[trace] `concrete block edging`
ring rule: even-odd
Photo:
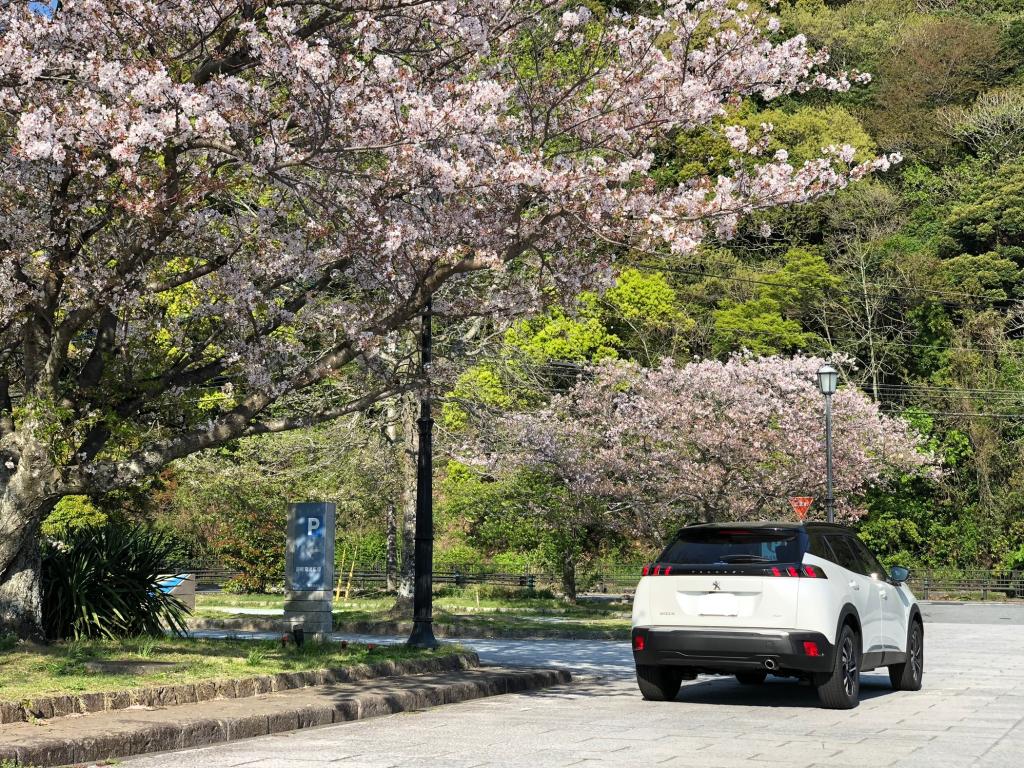
[[[134,706],[163,707],[221,699],[245,698],[272,692],[336,683],[355,682],[391,676],[447,672],[480,667],[479,657],[475,652],[464,651],[433,658],[395,660],[387,659],[369,664],[236,678],[211,679],[188,683],[103,692],[40,697],[23,701],[0,701],[0,725],[130,708]]]
[[[570,672],[560,669],[490,669],[486,668],[465,671],[462,679],[457,671],[447,673],[448,680],[428,677],[423,683],[397,689],[370,690],[325,702],[312,703],[299,701],[267,711],[224,713],[217,717],[183,716],[176,720],[170,710],[165,719],[140,726],[110,730],[77,738],[55,733],[0,745],[0,760],[12,760],[24,766],[49,766],[89,763],[149,753],[207,746],[230,741],[399,713],[508,693],[518,693],[571,682]]]

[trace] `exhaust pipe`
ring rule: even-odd
[[[778,665],[775,659],[771,658],[767,658],[764,662],[764,666],[767,670],[772,671],[777,670]]]

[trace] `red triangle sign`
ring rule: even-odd
[[[813,501],[813,497],[798,496],[800,497],[790,497],[789,502],[800,520],[804,520]]]

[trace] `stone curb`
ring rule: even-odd
[[[13,760],[24,766],[56,766],[109,760],[147,753],[198,747],[281,732],[345,722],[471,700],[489,696],[520,692],[571,682],[570,672],[559,669],[520,670],[483,668],[465,671],[440,680],[403,678],[400,685],[376,685],[383,690],[345,694],[329,687],[305,695],[302,691],[292,691],[277,699],[264,697],[247,704],[241,701],[227,702],[215,718],[185,714],[175,721],[173,711],[135,713],[136,719],[116,713],[94,715],[113,721],[92,727],[77,735],[70,732],[63,735],[31,734],[27,738],[2,741],[3,732],[0,728],[0,760]],[[86,724],[91,718],[63,721],[71,724]]]
[[[531,628],[495,630],[477,626],[464,626],[457,623],[440,622],[435,618],[433,626],[435,636],[441,638],[523,639],[614,640],[630,640],[630,628],[602,630],[596,629],[587,631]],[[216,619],[199,618],[191,620],[188,625],[190,630],[203,630],[251,632],[272,632],[287,631],[288,627],[283,620],[274,618]],[[386,620],[378,622],[351,622],[335,623],[333,632],[342,634],[395,635],[408,635],[414,624],[410,621],[394,621]]]
[[[243,698],[274,692],[335,683],[355,682],[399,675],[445,672],[480,667],[479,657],[475,652],[462,651],[434,658],[391,660],[345,667],[281,673],[240,678],[216,679],[189,683],[95,693],[42,697],[20,702],[0,701],[0,725],[138,707],[163,707],[221,699]]]

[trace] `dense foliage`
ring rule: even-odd
[[[745,99],[769,101],[814,91],[844,91],[868,78],[836,67],[762,8],[721,0],[664,0],[632,12],[557,0],[454,0],[446,2],[234,0],[217,4],[190,0],[67,0],[44,13],[30,3],[0,3],[0,567],[0,624],[29,635],[39,624],[37,534],[41,518],[65,495],[97,495],[148,480],[175,460],[252,435],[281,432],[337,419],[413,386],[400,339],[430,300],[449,322],[503,319],[607,281],[611,259],[625,247],[689,256],[706,239],[732,237],[745,214],[820,197],[890,165],[899,155],[866,156],[851,144],[831,143],[801,161],[792,161],[760,125],[753,134],[732,110]],[[679,134],[702,129],[728,142],[734,163],[672,180],[657,176],[658,154]]]
[[[47,637],[54,639],[121,638],[143,635],[162,636],[165,630],[184,633],[187,611],[178,599],[161,591],[157,583],[172,552],[172,546],[165,536],[142,529],[114,525],[97,528],[79,528],[69,531],[62,540],[48,544],[43,557],[42,585]]]
[[[116,78],[75,58],[97,40],[132,46],[141,33],[101,0],[62,4],[85,17],[80,29],[19,25],[16,38],[75,70],[79,110],[53,110],[65,87],[9,55],[2,65],[31,84],[4,101],[8,168],[1,282],[11,287],[0,311],[0,453],[0,496],[31,475],[58,478],[23,507],[42,517],[60,494],[85,494],[108,517],[107,492],[201,446],[217,452],[174,461],[151,491],[159,524],[175,529],[184,549],[247,564],[258,587],[279,568],[275,528],[287,501],[312,495],[350,503],[342,531],[353,553],[392,552],[381,513],[409,501],[402,461],[415,447],[413,426],[398,423],[392,406],[408,382],[415,344],[411,321],[437,286],[433,383],[439,408],[439,557],[564,568],[568,586],[577,567],[598,556],[632,557],[658,547],[658,534],[619,526],[603,494],[581,496],[527,462],[495,469],[496,452],[479,451],[507,424],[545,414],[611,360],[652,372],[727,364],[737,353],[791,361],[809,355],[841,361],[844,392],[920,439],[941,473],[891,465],[877,484],[841,478],[841,506],[857,510],[859,533],[886,558],[917,566],[1013,568],[1024,565],[1024,290],[1024,0],[783,0],[774,22],[758,7],[736,17],[737,2],[576,4],[428,3],[395,18],[384,1],[309,32],[282,3],[228,4],[225,18],[176,16],[188,2],[163,4],[146,50]],[[189,86],[203,45],[182,59],[174,46],[196,34],[238,49],[238,68]],[[343,441],[315,429],[283,442],[250,436],[369,408]],[[112,257],[135,231],[163,239],[124,262]],[[701,511],[660,490],[644,502],[692,517]],[[96,116],[91,100],[113,111],[103,133],[88,134],[79,113]],[[807,457],[821,447],[810,398],[804,411]],[[683,40],[692,67],[681,90],[674,77]],[[78,313],[96,296],[112,296],[113,313]],[[436,49],[413,45],[428,28],[445,30]],[[190,120],[172,124],[166,116],[186,94]],[[69,276],[45,302],[47,268]],[[56,247],[77,231],[93,243],[77,251]],[[4,392],[43,392],[15,408]],[[59,375],[43,365],[32,344],[49,349]],[[317,99],[316,82],[340,95],[331,103]],[[272,112],[283,103],[295,108],[284,124]],[[27,311],[46,306],[63,325]],[[241,125],[226,136],[218,115]],[[504,27],[486,13],[508,10]],[[171,175],[184,194],[167,195]],[[63,188],[60,167],[76,169]],[[249,35],[227,36],[237,21]],[[18,560],[0,574],[25,572]]]
[[[186,561],[192,563],[217,563],[242,574],[227,586],[238,591],[264,592],[280,588],[284,578],[286,503],[295,501],[314,500],[335,502],[339,535],[338,554],[367,544],[379,530],[387,509],[398,493],[397,461],[379,436],[368,432],[356,419],[303,432],[287,433],[258,440],[249,439],[209,454],[199,454],[176,465],[173,474],[177,479],[173,492],[161,499],[162,509],[158,516],[178,541],[197,534],[197,545]],[[363,551],[363,560],[383,559],[383,551],[376,558]]]
[[[655,370],[667,359],[681,366],[693,358],[724,361],[744,351],[764,356],[809,353],[840,360],[845,386],[862,390],[884,414],[906,418],[944,469],[936,475],[895,474],[882,486],[843,500],[866,512],[858,524],[861,535],[887,559],[921,567],[1010,569],[1024,565],[1024,421],[1021,270],[1024,266],[1024,47],[1024,2],[919,2],[908,0],[792,0],[779,6],[786,34],[805,33],[814,45],[826,47],[842,65],[873,73],[871,85],[842,94],[793,96],[773,102],[745,99],[734,114],[753,138],[771,122],[770,142],[781,141],[794,158],[831,143],[846,143],[863,153],[900,151],[905,160],[888,173],[810,205],[753,214],[731,241],[708,240],[687,259],[670,259],[635,250],[624,255],[618,285],[629,284],[631,297],[658,294],[660,310],[648,311],[640,301],[626,310],[612,291],[599,298],[584,295],[575,308],[518,325],[481,365],[504,382],[463,411],[483,414],[476,425],[455,428],[486,430],[486,420],[541,408],[573,387],[582,365],[621,358]],[[659,158],[658,178],[672,181],[728,167],[736,150],[709,130],[680,132]],[[513,481],[482,473],[477,482],[494,484],[494,492]],[[468,536],[486,549],[492,540],[471,526]],[[605,533],[605,546],[622,547],[621,538]],[[820,442],[820,426],[808,433]]]
[[[506,442],[497,447],[493,464],[498,472],[521,465],[552,475],[570,499],[599,510],[609,525],[634,538],[657,541],[685,522],[788,518],[788,497],[809,494],[819,499],[811,518],[823,517],[825,462],[820,433],[821,397],[813,375],[824,360],[804,357],[734,358],[722,363],[711,359],[678,366],[668,360],[652,370],[632,365],[602,365],[544,409],[512,419]],[[925,468],[931,460],[906,422],[880,413],[878,405],[853,387],[834,395],[834,458],[838,520],[852,521],[862,516],[867,492],[884,488],[897,476],[935,476]]]

